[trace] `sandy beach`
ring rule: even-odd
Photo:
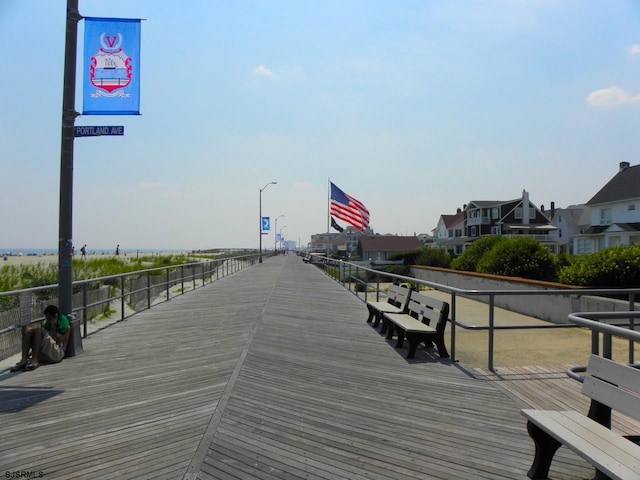
[[[3,256],[0,265],[0,267],[11,265],[15,266],[20,265],[31,265],[41,263],[58,263],[58,256],[52,254],[50,255],[36,255],[38,256],[25,255],[21,256],[17,255],[11,255]]]

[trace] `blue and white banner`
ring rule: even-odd
[[[140,115],[140,51],[141,23],[139,19],[120,19],[85,17],[83,91],[83,115]]]

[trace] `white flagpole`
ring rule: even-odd
[[[327,233],[330,233],[330,204],[331,186],[331,182],[329,176],[328,179],[328,194],[327,213]]]

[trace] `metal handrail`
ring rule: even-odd
[[[609,359],[612,359],[612,337],[615,336],[629,340],[629,364],[634,365],[634,342],[640,342],[640,331],[633,330],[635,325],[634,320],[640,317],[640,311],[630,311],[626,312],[578,312],[568,315],[568,320],[579,326],[589,328],[592,332],[592,354],[599,355],[600,337],[601,333],[603,337],[603,351],[602,356]],[[586,371],[586,366],[578,366],[567,369],[567,375],[576,380],[582,382],[584,377],[578,374]],[[608,320],[610,319],[628,319],[628,328],[623,327],[609,323],[603,323],[599,320]]]
[[[116,301],[120,302],[120,321],[125,320],[139,311],[150,308],[155,304],[171,299],[171,285],[181,284],[180,295],[184,294],[188,291],[185,287],[185,282],[191,282],[192,290],[239,271],[256,263],[258,258],[258,253],[248,255],[217,258],[212,260],[160,267],[119,274],[76,281],[72,283],[72,287],[77,293],[74,297],[74,306],[71,313],[82,312],[83,338],[88,336],[88,309]],[[88,287],[92,284],[118,284],[120,291],[117,295],[93,302],[89,302],[87,298]],[[55,292],[58,288],[57,284],[15,290],[6,292],[0,292],[0,299],[10,297],[17,297],[40,294],[44,292]],[[126,298],[146,293],[146,307],[138,309],[131,315],[126,315]],[[44,317],[37,317],[6,326],[0,330],[0,339],[4,335],[17,330],[25,326],[43,321]],[[137,286],[130,290],[126,289],[127,280],[132,278],[136,280],[143,279],[146,275],[147,279],[144,286]],[[161,300],[162,295],[156,296],[156,301],[152,303],[152,294],[154,290],[167,291],[165,300]],[[163,281],[152,284],[151,279],[154,274],[158,277],[164,277]],[[172,279],[171,272],[177,272],[177,276]],[[11,355],[16,352],[9,353],[5,351],[3,356]],[[263,257],[270,254],[263,251]]]
[[[380,290],[379,286],[381,275],[396,281],[409,283],[418,286],[424,286],[447,293],[451,295],[450,316],[451,360],[456,362],[456,326],[466,329],[488,330],[488,369],[494,372],[495,331],[511,329],[560,328],[578,328],[576,324],[551,324],[547,327],[535,326],[495,326],[495,298],[499,296],[521,296],[525,295],[538,296],[561,295],[598,295],[603,296],[621,294],[628,295],[630,312],[635,308],[635,297],[640,294],[640,288],[615,289],[589,288],[534,290],[490,290],[464,289],[406,276],[390,273],[344,261],[329,258],[324,255],[312,254],[315,260],[314,264],[323,268],[327,274],[333,276],[339,283],[342,278],[348,279],[349,283],[344,287],[350,290],[352,278],[360,278],[366,275],[370,274],[376,277],[376,295],[379,296]],[[469,327],[457,321],[456,316],[456,301],[458,296],[463,297],[476,297],[481,296],[488,297],[489,313],[489,325],[484,327]],[[630,316],[624,312],[618,318],[626,318]],[[364,301],[366,301],[368,293],[365,287]],[[360,298],[357,288],[354,295]],[[632,354],[630,358],[632,364],[633,358]],[[634,348],[630,347],[631,353]]]

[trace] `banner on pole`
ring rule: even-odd
[[[83,115],[140,115],[140,20],[85,17],[83,91]]]

